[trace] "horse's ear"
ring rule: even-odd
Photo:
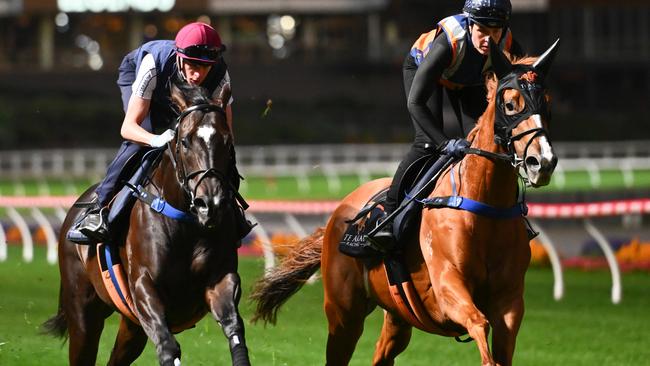
[[[560,39],[558,38],[537,60],[533,65],[533,68],[540,72],[544,77],[547,75],[551,65],[557,53],[559,47]]]
[[[496,44],[490,38],[490,56],[492,67],[498,79],[501,79],[505,76],[510,73],[512,69],[512,65],[510,62]]]
[[[231,97],[231,90],[230,83],[226,83],[222,88],[218,96],[214,99],[214,103],[218,105],[218,106],[222,108],[226,108]]]
[[[180,111],[182,111],[186,109],[188,105],[188,104],[184,95],[180,88],[175,84],[171,83],[170,91],[171,93],[171,97],[174,104],[179,107]]]

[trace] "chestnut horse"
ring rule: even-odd
[[[237,309],[241,293],[237,251],[238,239],[234,230],[234,197],[236,190],[232,183],[234,169],[233,140],[222,106],[231,98],[228,85],[216,101],[210,100],[203,89],[174,81],[171,86],[173,102],[181,112],[177,120],[175,140],[169,143],[145,190],[164,199],[166,208],[172,207],[182,214],[175,218],[162,215],[140,200],[136,201],[126,221],[129,227],[113,234],[113,242],[119,244],[119,255],[127,277],[126,286],[132,300],[134,320],[122,313],[118,332],[108,365],[129,365],[141,354],[149,338],[154,343],[160,365],[180,365],[181,349],[172,333],[191,327],[210,311],[220,325],[229,342],[233,365],[250,365],[244,334],[244,325]],[[116,310],[103,283],[97,258],[98,250],[93,246],[80,246],[66,240],[66,233],[82,210],[74,206],[68,213],[61,230],[58,249],[61,280],[58,313],[44,324],[46,331],[61,336],[69,332],[69,364],[74,365],[95,365],[99,342],[105,319]],[[91,200],[94,190],[90,189],[78,199],[84,203]]]
[[[476,341],[483,365],[511,365],[517,336],[524,311],[524,276],[530,260],[529,242],[524,217],[496,218],[451,208],[438,208],[423,211],[418,236],[414,234],[410,243],[404,243],[402,256],[421,304],[423,323],[415,322],[399,315],[400,310],[391,296],[384,266],[344,255],[337,249],[348,223],[371,198],[389,185],[389,179],[380,179],[364,184],[343,199],[330,218],[326,227],[303,239],[281,264],[258,282],[251,297],[258,303],[254,319],[275,323],[279,308],[320,266],[322,273],[325,299],[324,307],[329,324],[326,357],[327,365],[347,365],[362,333],[365,317],[378,305],[384,309],[384,322],[374,355],[373,365],[392,365],[396,356],[407,347],[414,326],[431,333],[446,336],[468,335]],[[457,164],[443,173],[430,197],[459,195],[498,208],[510,208],[517,204],[519,168],[523,168],[532,187],[548,184],[557,161],[545,131],[549,118],[548,97],[542,83],[556,51],[557,43],[536,61],[531,58],[516,61],[514,65],[495,47],[490,51],[495,75],[486,79],[489,105],[468,137],[476,154],[468,154]],[[488,334],[492,327],[492,349],[488,345]]]

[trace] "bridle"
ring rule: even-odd
[[[495,132],[495,143],[505,147],[511,157],[512,164],[516,167],[521,165],[526,159],[528,155],[528,150],[533,140],[541,136],[549,137],[547,130],[543,127],[532,128],[513,136],[512,131],[521,123],[534,115],[538,115],[544,120],[550,120],[550,111],[546,97],[546,88],[539,80],[543,80],[543,77],[538,76],[539,72],[529,65],[515,65],[514,70],[498,82],[496,93]],[[516,114],[510,115],[505,114],[505,103],[502,95],[506,89],[516,89],[524,99],[525,103],[524,109]],[[534,135],[528,140],[523,153],[523,157],[519,157],[514,147],[515,142],[530,134]]]
[[[198,169],[188,173],[186,167],[185,161],[181,146],[189,149],[189,143],[186,137],[181,138],[180,132],[183,121],[191,114],[195,112],[202,112],[205,114],[213,112],[220,113],[225,120],[227,114],[223,108],[214,104],[206,103],[191,106],[182,111],[176,120],[175,135],[175,153],[171,152],[172,148],[171,141],[168,145],[167,151],[176,173],[176,177],[179,184],[189,199],[190,205],[190,211],[194,211],[195,199],[197,190],[203,180],[209,177],[215,177],[221,182],[223,187],[229,191],[234,190],[229,183],[228,175],[212,167],[207,167],[203,169]],[[197,176],[199,177],[194,187],[191,187],[190,181]],[[227,159],[231,159],[228,155]],[[228,151],[229,156],[231,151]]]
[[[474,148],[465,148],[465,154],[479,155],[493,159],[506,161],[516,168],[523,166],[526,170],[525,162],[528,155],[528,150],[533,141],[540,136],[548,136],[547,130],[542,127],[532,128],[512,136],[512,131],[525,120],[534,115],[540,115],[545,121],[550,119],[548,102],[546,100],[546,90],[543,84],[537,81],[544,78],[536,76],[539,72],[529,65],[514,65],[514,70],[498,81],[496,92],[496,105],[494,125],[494,142],[505,149],[507,153],[496,153]],[[523,97],[525,101],[524,110],[510,116],[505,113],[505,103],[502,95],[506,89],[516,89]],[[533,135],[526,144],[522,158],[517,154],[514,143],[531,134]],[[523,77],[523,75],[531,75],[531,77]]]

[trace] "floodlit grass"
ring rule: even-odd
[[[549,186],[541,188],[539,192],[556,192],[560,191],[564,192],[583,191],[587,191],[595,189],[601,189],[606,190],[629,188],[646,188],[650,187],[650,171],[635,171],[630,174],[628,183],[620,170],[603,170],[597,174],[591,175],[585,171],[571,172],[564,174],[564,178],[560,178],[560,174],[554,174]]]
[[[344,175],[334,179],[329,179],[325,176],[313,175],[301,180],[296,177],[247,177],[242,184],[240,191],[247,199],[304,200],[333,200],[341,198],[353,190],[362,183],[360,178],[355,175]],[[631,180],[627,183],[624,176],[620,171],[601,171],[597,179],[585,172],[568,172],[561,178],[557,173],[553,178],[549,186],[529,191],[538,194],[557,192],[573,192],[602,190],[645,189],[650,188],[650,171],[634,171]],[[1,180],[0,185],[0,195],[70,195],[79,194],[93,183],[90,181],[62,181],[58,180],[46,181],[27,180],[23,181],[13,181]],[[382,176],[372,176],[371,180]]]
[[[10,196],[15,195],[26,195],[30,196],[45,195],[60,196],[81,194],[87,188],[94,183],[89,180],[70,180],[66,181],[60,180],[31,180],[14,180],[10,181],[4,180],[0,181],[0,195],[6,195]]]
[[[610,275],[606,272],[589,272],[569,271],[565,273],[566,298],[558,303],[552,299],[552,274],[550,270],[533,268],[528,273],[526,283],[526,315],[518,338],[515,365],[650,365],[650,350],[647,346],[647,336],[650,325],[650,275],[646,273],[628,273],[623,276],[623,302],[619,305],[610,304]],[[36,247],[34,263],[20,262],[20,248],[10,247],[8,262],[0,263],[0,365],[67,365],[67,348],[58,339],[38,334],[39,324],[56,312],[59,283],[57,266],[46,265],[44,248]],[[307,286],[291,299],[280,312],[278,326],[247,325],[247,337],[252,363],[256,365],[323,365],[326,340],[326,322],[322,309],[322,288],[319,280],[315,285]],[[410,346],[397,360],[397,365],[476,365],[480,363],[475,343],[458,344],[454,340],[414,331]],[[176,336],[183,350],[183,365],[222,365],[231,364],[226,342],[221,331],[212,319],[206,318],[194,328]],[[369,365],[381,324],[381,312],[377,310],[370,315],[351,365]],[[263,273],[263,261],[257,258],[240,258],[240,272],[243,280],[244,298],[240,307],[244,319],[250,319],[252,307],[245,299],[254,280]],[[107,322],[101,342],[98,364],[106,364],[117,330],[117,316],[112,316]],[[150,365],[158,363],[150,341],[135,365]]]

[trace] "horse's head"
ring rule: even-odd
[[[492,44],[490,56],[496,77],[498,81],[492,95],[495,99],[495,140],[497,144],[504,146],[513,157],[515,166],[523,166],[530,183],[533,187],[543,186],[548,184],[557,163],[557,158],[553,151],[547,134],[547,130],[550,120],[550,98],[547,92],[544,82],[558,48],[559,39],[541,56],[536,60],[531,58],[519,60],[512,64],[496,46]]]
[[[226,84],[217,100],[210,100],[202,87],[193,87],[183,83],[173,83],[171,87],[172,100],[181,112],[177,120],[175,141],[171,145],[172,162],[175,166],[177,178],[189,200],[190,211],[196,215],[200,225],[211,229],[220,222],[224,206],[230,204],[234,190],[230,176],[233,172],[233,137],[227,122],[224,107],[230,98],[230,87]]]

